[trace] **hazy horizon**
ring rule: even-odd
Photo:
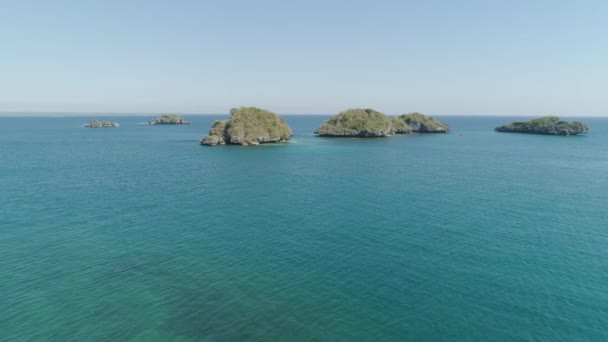
[[[0,114],[67,113],[226,113],[230,108],[244,105],[265,108],[281,114],[334,114],[347,108],[370,107],[391,115],[414,111],[435,115],[531,116],[549,115],[591,117],[608,116],[608,105],[604,92],[608,71],[604,58],[608,52],[608,46],[602,43],[608,32],[605,19],[608,14],[608,3],[600,1],[561,3],[544,0],[501,3],[472,0],[459,2],[432,1],[423,3],[415,1],[324,1],[290,2],[264,0],[253,3],[245,1],[167,1],[11,2],[4,5],[0,18],[0,41],[4,49],[0,59]]]
[[[9,118],[20,117],[42,117],[55,118],[70,117],[93,117],[97,118],[110,117],[131,117],[135,116],[148,117],[158,116],[167,112],[126,113],[120,113],[116,112],[112,113],[94,112],[0,112],[0,118],[5,117]],[[443,117],[514,117],[531,118],[555,114],[547,113],[542,115],[526,114],[501,114],[497,115],[489,114],[466,114],[455,113],[451,114],[429,114],[430,116]],[[276,113],[285,116],[330,116],[337,113]],[[231,115],[227,112],[223,113],[193,113],[173,112],[173,114],[177,114],[185,116],[208,116]],[[608,118],[608,115],[571,115],[565,114],[559,116],[563,118]],[[396,116],[412,112],[410,111],[398,113],[384,113],[388,116]]]

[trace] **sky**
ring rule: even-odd
[[[374,108],[389,115],[415,111],[437,115],[525,115],[608,116],[608,1],[481,0],[439,1],[282,0],[114,1],[62,1],[0,0],[0,112],[141,113],[227,113],[231,107],[256,106],[284,114],[329,114],[356,107]]]

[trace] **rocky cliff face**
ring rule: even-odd
[[[222,144],[222,145],[226,143],[225,135],[226,125],[229,120],[222,120],[220,121],[215,121],[212,126],[209,132],[209,135],[203,138],[201,142],[202,145],[217,145]]]
[[[208,135],[202,139],[201,144],[209,146],[227,144],[248,146],[269,143],[283,143],[288,141],[293,135],[292,131],[285,121],[272,112],[254,107],[243,107],[231,110],[231,116],[229,120],[216,121],[212,126]]]
[[[496,131],[501,132],[526,133],[531,134],[554,135],[561,135],[565,136],[574,135],[586,134],[589,129],[587,125],[581,122],[569,122],[561,121],[557,116],[548,116],[523,122],[512,122],[502,126],[495,128]]]
[[[351,109],[342,112],[329,119],[316,130],[315,134],[324,137],[385,137],[393,134],[391,123],[389,119],[384,114],[372,109]]]
[[[190,124],[190,122],[186,120],[182,117],[178,115],[172,114],[165,114],[153,120],[149,121],[149,125],[166,124]]]

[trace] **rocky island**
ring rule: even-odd
[[[119,124],[115,122],[105,121],[92,120],[87,124],[84,125],[84,127],[91,128],[110,128],[119,127]]]
[[[405,114],[389,119],[384,114],[372,109],[351,109],[340,113],[326,121],[321,127],[315,131],[315,134],[324,137],[384,137],[396,134],[423,133],[443,133],[449,131],[449,126],[432,118],[419,113],[413,113]]]
[[[512,122],[494,129],[498,132],[505,132],[550,135],[561,135],[566,136],[573,135],[586,134],[589,129],[587,125],[581,122],[568,122],[562,121],[556,116],[547,116],[523,122]]]
[[[391,122],[383,113],[370,109],[350,109],[342,112],[325,121],[314,133],[322,137],[385,137],[393,134]]]
[[[186,120],[182,117],[178,115],[174,114],[165,114],[153,120],[149,121],[149,125],[166,124],[190,124],[190,122]]]
[[[418,112],[404,114],[393,118],[392,121],[393,130],[395,134],[422,133],[444,133],[449,131],[450,129],[448,125]]]
[[[283,119],[279,117],[274,113],[270,111],[253,107],[241,107],[230,110],[230,120],[215,121],[210,129],[209,134],[199,144],[209,146],[226,144],[247,146],[271,143],[286,143],[293,135],[292,130]]]

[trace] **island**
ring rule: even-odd
[[[418,112],[411,113],[405,114],[393,118],[392,121],[393,130],[395,134],[424,133],[444,133],[449,131],[450,129],[448,125]]]
[[[190,122],[186,120],[182,117],[178,115],[174,114],[165,114],[153,120],[149,121],[149,125],[155,125],[159,124],[163,125],[184,124],[190,124]]]
[[[314,133],[322,137],[385,137],[393,134],[391,122],[383,113],[368,108],[366,109],[356,108],[343,111],[324,122]]]
[[[119,127],[119,124],[115,122],[93,120],[89,122],[89,123],[84,125],[84,127],[91,128],[112,128]]]
[[[358,108],[344,111],[334,116],[321,125],[314,133],[322,137],[384,137],[396,134],[423,133],[444,133],[450,130],[449,126],[433,118],[417,112],[405,114],[389,119],[383,113],[370,109],[362,109]]]
[[[522,133],[548,135],[560,135],[565,136],[585,134],[589,131],[588,126],[584,123],[576,121],[572,122],[561,121],[558,116],[546,116],[541,118],[520,122],[512,122],[495,128],[495,131],[500,132]]]
[[[286,143],[293,135],[292,130],[285,121],[274,113],[270,111],[253,107],[241,107],[230,110],[230,119],[215,121],[210,129],[209,134],[201,140],[200,144],[209,146],[220,145],[238,145],[247,146],[274,143]]]

